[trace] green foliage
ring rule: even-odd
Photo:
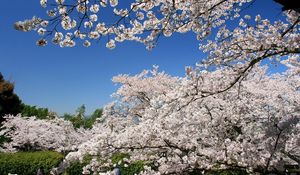
[[[118,164],[118,162],[123,160],[124,158],[128,158],[126,159],[130,158],[129,154],[125,153],[116,153],[112,155],[111,160],[113,164]]]
[[[85,126],[83,127],[88,128],[92,128],[93,124],[95,123],[97,119],[102,117],[103,111],[102,109],[96,109],[91,116],[92,117],[86,118],[85,119]]]
[[[144,166],[147,165],[148,165],[149,167],[150,163],[143,161],[137,161],[133,162],[126,167],[124,166],[124,162],[123,162],[117,166],[121,169],[120,170],[122,175],[132,175],[137,174],[142,171],[144,170]],[[125,158],[129,158],[130,157],[129,154],[123,153],[117,153],[112,155],[111,160],[113,164],[117,164]]]
[[[14,93],[14,84],[9,82],[9,81],[4,80],[4,79],[1,73],[0,74],[0,125],[4,120],[3,116],[6,114],[11,114],[15,115],[21,112],[22,108],[21,101],[18,96]]]
[[[6,137],[2,135],[0,135],[0,146],[1,148],[3,144],[7,142],[11,141],[11,139]]]
[[[66,113],[61,117],[64,118],[66,120],[70,121],[72,117],[73,119],[74,116],[72,114]]]
[[[134,162],[129,165],[128,166],[128,167],[121,166],[121,173],[125,175],[133,175],[137,174],[142,171],[144,170],[144,168],[145,162],[143,161],[137,161],[135,162]]]
[[[75,161],[71,162],[71,163],[67,169],[65,170],[64,175],[78,175],[82,174],[83,167],[87,165],[91,160],[92,159],[91,156],[85,156],[83,160],[83,162]]]
[[[132,175],[137,174],[143,170],[144,169],[144,165],[151,165],[142,161],[135,161],[127,166],[127,167],[124,166],[124,162],[123,162],[117,166],[120,168],[121,172],[122,175]],[[85,156],[83,161],[82,163],[78,161],[71,162],[70,166],[68,167],[64,173],[64,175],[78,175],[82,174],[82,170],[84,166],[85,166],[91,161],[92,157],[90,156]],[[117,153],[112,155],[111,160],[113,164],[118,164],[118,162],[123,160],[124,158],[128,158],[130,157],[129,154],[123,153]],[[110,170],[112,170],[115,168],[111,167]],[[107,171],[109,170],[108,168]]]
[[[300,174],[300,165],[285,165],[285,168],[288,175],[297,174],[297,175]]]
[[[81,118],[80,116],[77,116],[73,117],[69,120],[73,125],[76,129],[77,128],[84,127],[85,126],[85,122],[84,118]]]
[[[49,110],[46,108],[37,108],[36,106],[32,106],[23,104],[22,116],[27,117],[35,116],[39,119],[46,119],[52,116],[49,114]]]
[[[102,109],[96,109],[92,115],[90,116],[92,117],[85,117],[85,107],[86,106],[82,105],[76,110],[77,114],[76,115],[72,115],[67,113],[66,112],[63,116],[64,119],[70,121],[76,129],[82,127],[86,129],[88,128],[92,128],[93,125],[97,119],[97,118],[101,118],[102,114]]]
[[[237,168],[221,169],[220,170],[220,165],[218,165],[214,166],[211,170],[205,170],[205,171],[202,169],[195,169],[191,172],[188,173],[188,175],[196,175],[205,173],[203,174],[205,175],[248,175],[248,174],[245,169]]]
[[[44,151],[42,152],[29,152],[7,153],[0,153],[0,174],[6,175],[6,174],[10,173],[14,174],[27,175],[35,175],[40,168],[44,173],[45,174],[49,174],[49,173],[53,167],[57,167],[59,164],[63,159],[63,155],[56,152]]]
[[[248,174],[245,170],[235,169],[228,169],[224,170],[211,170],[205,173],[205,175],[248,175]],[[191,173],[190,175],[192,175]]]
[[[64,175],[78,175],[82,174],[83,168],[85,166],[84,164],[79,162],[80,161],[75,161],[71,163],[69,167],[68,167],[64,173]]]
[[[84,104],[82,105],[81,106],[77,108],[76,113],[76,117],[83,118],[85,117],[85,110],[86,108]]]
[[[70,121],[76,129],[77,128],[83,127],[85,122],[83,118],[76,116],[73,115],[68,113],[65,113],[62,117],[66,120]]]
[[[98,118],[102,117],[103,110],[101,109],[96,109],[93,113],[90,118],[96,120]]]
[[[86,121],[85,120],[85,105],[81,105],[81,106],[77,108],[76,113],[76,115],[66,114],[65,113],[63,117],[65,120],[69,120],[72,123],[75,128],[79,128],[82,127],[86,128],[85,125]]]

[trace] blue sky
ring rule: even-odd
[[[184,66],[193,65],[206,56],[198,49],[198,42],[193,34],[189,33],[182,35],[177,34],[169,38],[161,38],[157,47],[151,51],[147,51],[144,45],[133,42],[126,42],[117,45],[116,49],[112,50],[106,49],[104,42],[96,43],[89,48],[85,48],[79,45],[73,48],[61,48],[51,44],[45,47],[38,47],[35,43],[39,37],[36,32],[31,32],[25,33],[14,30],[13,26],[14,22],[21,20],[30,18],[34,15],[41,16],[46,12],[40,6],[38,0],[17,0],[13,1],[3,1],[1,4],[0,19],[1,23],[0,32],[1,39],[0,46],[0,72],[4,75],[5,79],[15,82],[15,91],[24,103],[41,107],[46,107],[60,114],[67,113],[73,113],[80,104],[86,104],[87,113],[90,113],[96,109],[101,107],[112,100],[109,96],[118,88],[111,81],[112,76],[120,74],[129,74],[133,75],[140,72],[145,69],[151,69],[152,65],[159,65],[161,70],[175,76],[184,76]],[[249,14],[255,14],[259,13],[264,18],[270,18],[272,19],[280,17],[280,5],[276,4],[271,0],[256,0],[258,1],[245,12]]]

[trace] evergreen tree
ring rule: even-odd
[[[3,116],[6,114],[15,114],[13,115],[20,113],[22,110],[22,105],[21,101],[18,96],[14,93],[14,84],[10,82],[5,80],[2,74],[0,72],[0,122],[1,124],[4,119]]]

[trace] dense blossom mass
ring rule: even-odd
[[[117,100],[105,106],[102,120],[95,124],[91,130],[82,132],[69,127],[69,123],[52,121],[39,121],[34,118],[27,119],[8,117],[5,127],[15,129],[4,131],[14,140],[6,145],[7,150],[28,142],[44,147],[72,151],[64,158],[66,163],[76,160],[82,161],[87,154],[95,157],[83,170],[83,174],[107,173],[115,164],[110,160],[113,154],[122,152],[131,156],[122,161],[127,165],[137,160],[146,162],[142,175],[186,174],[190,172],[202,172],[215,169],[237,169],[260,174],[275,173],[284,174],[286,165],[300,165],[300,159],[300,38],[299,31],[300,13],[296,10],[283,11],[284,19],[272,21],[259,16],[240,16],[240,11],[251,0],[139,0],[129,3],[129,8],[116,0],[98,0],[94,1],[82,0],[75,1],[55,0],[40,0],[41,6],[46,9],[49,20],[38,17],[15,23],[16,29],[23,31],[36,30],[41,37],[37,44],[44,47],[49,41],[62,47],[73,47],[79,40],[86,47],[105,36],[108,38],[106,47],[113,50],[118,43],[128,40],[144,43],[148,49],[154,48],[160,36],[170,37],[174,33],[194,32],[200,43],[199,48],[209,54],[194,67],[187,67],[185,77],[173,77],[163,72],[159,72],[157,67],[134,76],[120,75],[113,78],[114,82],[121,85],[114,95]],[[45,142],[40,141],[33,135],[48,127],[50,133],[54,134],[52,138],[58,138],[51,130],[58,127],[57,136],[67,136],[76,146],[76,150],[57,141],[58,145],[50,146],[54,141],[45,139]],[[103,17],[104,8],[108,8],[115,14],[113,22],[106,22]],[[262,64],[262,60],[269,65],[273,63],[284,67],[285,71],[277,73]],[[240,23],[234,28],[226,26],[226,20],[235,19]],[[214,30],[216,28],[216,36],[210,40],[205,40]],[[27,132],[32,133],[34,140],[20,134]],[[46,130],[44,138],[49,138]]]
[[[42,120],[35,117],[26,118],[19,115],[16,116],[8,115],[4,117],[6,120],[2,127],[1,125],[0,135],[3,135],[11,139],[11,142],[5,143],[0,151],[10,152],[21,151],[47,150],[53,150],[64,153],[76,150],[79,145],[84,142],[87,141],[90,136],[91,132],[88,130],[83,130],[82,128],[75,130],[71,122],[67,121],[58,118],[52,119]]]
[[[216,168],[236,168],[245,170],[251,173],[285,172],[284,165],[299,165],[300,121],[300,95],[299,91],[300,83],[300,76],[289,70],[281,74],[267,75],[267,67],[255,66],[240,82],[223,92],[210,94],[208,90],[216,89],[230,78],[231,69],[221,69],[211,72],[188,68],[186,77],[173,77],[159,71],[156,65],[153,70],[143,72],[135,76],[121,75],[114,77],[113,81],[122,85],[115,94],[116,101],[106,106],[104,110],[104,118],[96,123],[92,129],[84,131],[74,129],[70,123],[61,119],[47,120],[38,120],[33,117],[27,118],[8,116],[1,133],[12,138],[12,142],[7,143],[5,151],[15,151],[27,145],[41,149],[53,149],[59,151],[73,151],[66,156],[65,165],[75,160],[82,160],[87,154],[95,157],[83,170],[83,174],[104,173],[111,167],[115,166],[110,159],[113,154],[120,152],[129,154],[130,158],[123,159],[126,165],[138,160],[150,162],[152,166],[145,166],[141,174],[147,175],[160,174],[182,174],[196,170],[204,171]]]
[[[108,105],[105,110],[105,122],[97,124],[94,129],[99,128],[102,132],[80,146],[78,151],[69,154],[65,160],[69,161],[76,159],[82,159],[84,155],[89,154],[107,160],[114,152],[125,152],[131,154],[131,159],[126,162],[141,160],[155,163],[156,171],[147,166],[142,174],[182,174],[196,169],[203,170],[209,170],[217,167],[226,168],[237,168],[244,169],[250,172],[284,172],[284,165],[299,165],[300,121],[300,113],[299,109],[300,99],[299,89],[300,85],[299,75],[295,76],[276,74],[268,77],[266,67],[255,67],[242,81],[226,91],[221,93],[208,95],[204,92],[214,87],[222,81],[227,81],[223,75],[229,72],[225,69],[212,72],[200,72],[196,77],[196,71],[192,71],[189,76],[182,78],[174,78],[154,70],[153,74],[145,74],[145,72],[135,76],[121,75],[113,79],[123,85],[117,90],[118,102]],[[88,174],[94,172],[101,172],[112,164],[103,164],[95,159],[83,171]],[[120,108],[120,104],[128,107]],[[151,92],[148,87],[152,87]]]

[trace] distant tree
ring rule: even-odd
[[[63,113],[65,114],[61,117],[65,119],[65,120],[69,120],[70,122],[71,118],[75,117],[71,114],[69,113]]]
[[[3,75],[0,72],[0,122],[1,124],[4,120],[3,116],[6,114],[11,114],[15,115],[21,112],[22,110],[21,100],[19,98],[14,92],[14,84],[4,79]]]
[[[86,118],[85,119],[85,123],[84,128],[92,128],[97,119],[101,118],[103,114],[103,110],[101,109],[96,109],[91,116],[92,117]]]
[[[65,113],[63,116],[64,119],[70,121],[76,129],[81,127],[86,128],[92,128],[94,123],[96,122],[96,120],[102,116],[103,110],[101,109],[96,109],[90,117],[85,116],[85,105],[81,105],[81,106],[77,108],[76,113],[75,115],[69,114],[70,113]]]
[[[42,120],[35,117],[24,117],[19,114],[15,116],[11,115],[5,115],[6,120],[0,128],[3,129],[0,133],[0,135],[11,139],[10,142],[4,143],[0,149],[0,151],[8,152],[21,151],[51,150],[53,150],[64,153],[68,152],[72,150],[76,150],[78,146],[89,138],[90,132],[83,129],[75,129],[70,121],[67,121],[60,118],[55,118],[51,120]]]
[[[103,109],[96,109],[91,116],[91,118],[95,118],[96,119],[102,117],[103,111]]]
[[[75,128],[79,128],[83,126],[85,122],[84,119],[77,116],[73,117],[70,119],[70,121],[73,125]]]
[[[24,104],[22,104],[23,106],[22,113],[21,111],[22,115],[22,116],[31,117],[31,116],[35,116],[39,119],[43,119],[54,118],[55,115],[48,110],[48,108],[38,108],[37,106],[33,106]]]
[[[81,105],[81,106],[77,108],[76,113],[76,117],[83,118],[85,117],[85,112],[86,108],[84,104]]]
[[[85,122],[85,106],[84,104],[82,105],[76,109],[76,114],[74,115],[67,113],[66,112],[63,116],[63,118],[66,120],[70,121],[73,125],[75,128],[79,128],[84,126]]]

